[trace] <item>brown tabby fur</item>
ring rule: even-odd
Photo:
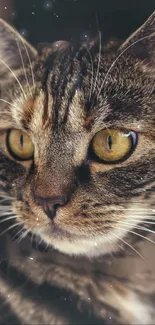
[[[63,41],[40,45],[36,51],[11,27],[0,20],[0,87],[1,91],[0,120],[0,186],[2,199],[0,211],[2,234],[11,229],[13,238],[18,232],[19,236],[14,244],[9,237],[1,238],[1,245],[4,249],[2,266],[0,272],[0,288],[2,303],[0,318],[0,324],[94,324],[155,324],[155,305],[155,266],[153,262],[154,250],[154,216],[155,182],[154,177],[155,155],[155,59],[155,12],[123,45],[114,44],[102,45],[95,42],[79,45],[73,45]],[[92,139],[98,131],[110,127],[132,130],[138,133],[138,143],[134,151],[124,162],[112,164],[104,164],[89,158],[89,150]],[[24,162],[15,160],[10,154],[6,145],[6,134],[9,129],[20,129],[28,133],[35,147],[33,160]],[[58,206],[54,220],[49,220],[40,202],[63,196],[66,200],[63,206]],[[41,253],[37,249],[47,247],[49,251]],[[24,224],[24,230],[18,227],[21,220]],[[31,247],[35,241],[35,250]]]

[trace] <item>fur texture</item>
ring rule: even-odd
[[[142,260],[144,255],[147,260],[149,249],[153,251],[155,182],[154,177],[155,153],[155,43],[155,13],[150,17],[124,44],[111,43],[104,45],[99,42],[92,42],[88,44],[74,45],[63,41],[40,45],[36,51],[5,22],[0,21],[0,87],[1,91],[0,120],[0,156],[1,224],[3,232],[12,231],[11,236],[18,239],[20,244],[12,244],[8,236],[5,255],[10,264],[8,277],[6,276],[7,262],[3,263],[0,280],[3,297],[9,306],[12,317],[5,320],[5,308],[0,322],[30,323],[57,324],[83,323],[130,324],[154,324],[155,319],[154,308],[154,267],[150,261],[145,268]],[[132,153],[122,162],[110,164],[93,159],[89,154],[93,138],[98,132],[108,128],[122,129],[136,132],[138,141]],[[7,145],[7,131],[13,129],[22,130],[28,134],[34,145],[34,156],[32,160],[20,161],[11,155]],[[55,218],[48,218],[47,207],[55,202]],[[38,247],[47,247],[50,253],[39,253],[32,249],[31,243]],[[122,270],[125,265],[133,266],[137,264],[138,271],[131,273]],[[64,309],[64,298],[72,303]],[[128,258],[129,248],[134,255]],[[30,283],[21,288],[28,278]]]

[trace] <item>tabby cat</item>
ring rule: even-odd
[[[0,195],[0,225],[1,233],[0,240],[1,254],[0,275],[0,324],[155,324],[155,251],[154,244],[155,206],[155,26],[155,11],[142,26],[122,44],[111,42],[103,46],[100,40],[77,45],[63,41],[40,45],[35,49],[4,21],[0,21]]]

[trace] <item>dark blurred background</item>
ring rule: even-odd
[[[104,40],[105,39],[114,37],[122,39],[126,38],[133,31],[140,26],[155,9],[155,0],[75,0],[0,0],[0,11],[1,17],[5,17],[10,22],[19,30],[21,34],[27,38],[31,43],[35,44],[39,42],[49,42],[61,39],[76,41],[81,41],[91,37],[97,36],[98,30],[100,28]]]

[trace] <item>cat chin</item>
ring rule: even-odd
[[[67,236],[61,237],[62,238],[58,237],[49,234],[49,231],[43,229],[43,230],[38,231],[38,229],[37,228],[36,234],[38,234],[41,239],[48,245],[53,247],[55,249],[62,253],[73,256],[85,256],[89,258],[97,257],[116,252],[121,249],[118,243],[119,239],[117,238],[121,238],[126,235],[126,231],[115,231],[115,235],[114,237],[114,232],[112,233],[109,232],[106,236],[104,235],[97,236],[90,238],[86,237],[82,237],[78,238],[74,236],[67,238]]]

